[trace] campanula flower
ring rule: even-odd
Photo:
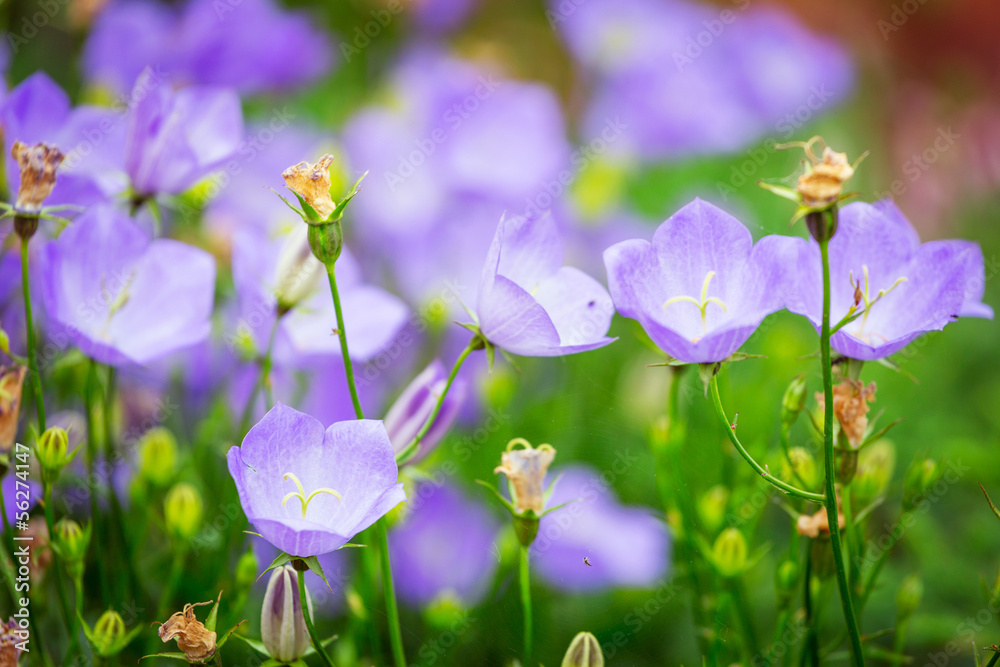
[[[487,509],[450,484],[424,483],[416,487],[406,518],[391,531],[388,538],[398,594],[403,601],[413,606],[424,606],[444,596],[456,598],[465,605],[474,606],[486,592],[498,565],[495,546],[500,525]]]
[[[653,341],[670,356],[687,363],[721,362],[735,352],[757,328],[765,316],[782,308],[780,274],[775,264],[776,244],[771,236],[754,244],[750,232],[735,218],[718,208],[697,198],[664,222],[654,233],[652,243],[642,240],[625,241],[608,248],[604,254],[610,290],[619,313],[638,321]]]
[[[850,313],[859,315],[832,336],[831,345],[838,353],[860,360],[879,359],[897,352],[923,333],[940,329],[958,317],[992,318],[993,310],[982,302],[984,283],[983,258],[978,244],[960,240],[933,241],[921,244],[917,233],[901,211],[889,199],[873,204],[855,202],[840,209],[837,231],[829,242],[831,293],[831,322],[834,326]],[[822,317],[822,279],[819,247],[815,241],[782,236],[785,267],[791,277],[784,281],[786,306],[790,311],[806,316],[819,330]]]
[[[196,86],[173,91],[169,82],[156,76],[152,70],[146,69],[139,76],[132,91],[132,99],[137,101],[128,118],[124,163],[137,199],[158,194],[177,194],[189,188],[212,171],[220,167],[236,152],[243,137],[242,113],[239,99],[234,91],[221,88]]]
[[[386,414],[384,423],[396,453],[401,452],[412,442],[431,414],[447,382],[448,373],[441,361],[436,358],[406,387]],[[420,449],[408,462],[415,463],[426,456],[442,439],[458,415],[467,389],[467,383],[462,379],[455,379],[431,427],[421,441]]]
[[[263,537],[287,554],[300,557],[319,555],[341,548],[355,535],[369,526],[406,498],[402,484],[397,482],[398,472],[391,443],[381,421],[355,420],[335,423],[325,430],[316,419],[279,403],[248,432],[241,445],[232,447],[227,456],[229,470],[236,484],[241,504],[248,520]]]
[[[596,349],[615,340],[606,336],[614,310],[608,291],[595,279],[575,268],[563,266],[563,244],[551,215],[545,214],[536,218],[513,218],[500,220],[480,278],[476,313],[481,334],[490,343],[510,353],[526,356],[556,356]]]
[[[213,258],[202,250],[174,240],[152,239],[124,214],[108,207],[90,208],[44,249],[41,265],[41,291],[46,312],[56,333],[62,333],[86,355],[102,363],[118,366],[130,363],[146,364],[204,340],[209,334],[214,297],[215,265]]]

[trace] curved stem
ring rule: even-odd
[[[858,667],[864,667],[864,656],[859,629],[851,595],[840,534],[837,500],[835,485],[835,472],[833,430],[833,392],[830,339],[831,335],[830,316],[831,287],[829,253],[829,240],[825,239],[819,242],[822,264],[823,286],[823,313],[820,338],[822,368],[824,391],[824,451],[825,473],[825,503],[830,533],[830,539],[836,567],[837,580],[845,622],[848,632],[854,664]]]
[[[440,394],[433,410],[411,443],[410,443],[396,455],[397,462],[401,465],[408,461],[419,453],[419,446],[422,440],[433,426],[449,391],[463,363],[472,351],[476,349],[475,344],[478,338],[474,337],[456,360],[447,379],[446,383]]]
[[[825,499],[824,495],[801,490],[771,475],[769,471],[759,465],[747,451],[739,440],[723,408],[719,392],[717,375],[713,375],[710,384],[710,392],[715,410],[727,433],[730,440],[741,455],[761,477],[786,494],[816,503],[823,503]]]
[[[519,575],[520,583],[520,594],[523,611],[524,631],[524,667],[532,667],[532,655],[533,651],[532,630],[533,623],[532,614],[532,607],[530,591],[529,548],[522,545],[520,549]]]
[[[363,410],[361,406],[357,391],[352,362],[349,355],[347,339],[339,293],[336,281],[334,263],[330,262],[326,267],[336,315],[337,325],[337,334],[339,338],[342,356],[349,389],[355,412],[358,419],[364,419]]]
[[[297,570],[299,595],[300,604],[308,632],[310,638],[314,648],[326,667],[334,667],[333,663],[327,654],[320,640],[315,628],[310,610],[307,601],[305,581],[305,574],[306,570]]]
[[[37,344],[32,309],[29,278],[28,251],[29,239],[22,236],[21,246],[22,289],[26,321],[27,343],[27,354],[29,369],[36,407],[39,435],[46,430],[46,415],[44,402],[42,382],[37,360],[36,348]]]
[[[277,332],[283,313],[279,312],[272,326],[264,356],[261,362],[261,374],[259,379],[252,389],[250,397],[244,409],[240,422],[240,430],[239,437],[242,438],[248,432],[253,414],[253,407],[262,389],[266,389],[266,398],[268,405],[268,409],[272,406],[273,402],[269,387],[269,376],[272,364],[273,347]]]

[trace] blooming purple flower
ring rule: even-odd
[[[610,290],[619,313],[638,321],[653,341],[669,355],[683,362],[702,363],[721,361],[737,350],[766,316],[782,307],[780,275],[776,262],[776,253],[781,244],[775,237],[766,237],[755,245],[749,231],[735,218],[718,208],[697,198],[664,222],[654,233],[652,243],[642,240],[625,241],[608,248],[604,255]]]
[[[983,303],[984,271],[982,254],[977,244],[959,240],[934,241],[921,244],[915,229],[890,199],[873,204],[855,202],[840,210],[838,228],[829,245],[831,281],[831,324],[836,325],[856,302],[861,315],[832,336],[831,347],[848,357],[864,360],[878,359],[895,353],[924,332],[939,330],[959,316],[992,318],[993,310]],[[793,312],[805,316],[819,329],[822,317],[822,278],[819,248],[815,241],[783,236],[786,254],[785,261],[790,278],[786,280],[786,307]]]
[[[229,471],[235,481],[243,509],[248,519],[265,539],[289,555],[304,557],[322,554],[341,548],[355,535],[369,526],[406,498],[402,483],[396,483],[398,472],[391,443],[381,421],[355,420],[334,423],[325,431],[318,420],[279,403],[250,430],[240,446],[231,448],[227,455]]]
[[[431,414],[447,382],[448,373],[441,361],[435,359],[406,387],[386,414],[384,424],[395,450],[398,454],[412,442]],[[436,418],[421,442],[420,449],[409,463],[415,463],[428,455],[444,436],[458,415],[467,388],[465,380],[456,379],[447,394]]]
[[[576,465],[563,468],[548,505],[570,504],[542,518],[537,536],[530,551],[536,572],[552,586],[569,591],[590,591],[621,587],[650,587],[665,577],[669,566],[671,545],[666,525],[647,508],[622,506],[600,474],[585,466]]]
[[[157,78],[151,69],[147,69],[138,77],[131,98],[137,101],[129,117],[125,150],[125,167],[137,195],[177,194],[187,189],[229,159],[236,151],[243,137],[242,115],[239,98],[232,90],[207,87],[191,87],[173,91],[165,80]]]
[[[144,0],[121,0],[112,3],[100,13],[85,46],[84,67],[87,77],[124,94],[145,66],[153,67],[177,83],[231,87],[245,94],[287,90],[303,86],[328,73],[334,61],[332,46],[328,37],[306,13],[286,11],[270,0],[243,0],[237,5],[204,0],[189,0],[179,11],[163,3]]]
[[[407,508],[410,512],[402,523],[393,528],[388,539],[397,591],[403,601],[413,606],[425,606],[443,596],[452,596],[469,606],[475,605],[487,591],[497,567],[496,546],[499,524],[489,511],[449,484],[424,483],[418,486]]]
[[[481,333],[491,343],[511,353],[526,356],[556,356],[591,350],[611,343],[614,339],[606,336],[614,310],[608,291],[593,278],[575,268],[563,266],[562,242],[551,215],[545,213],[542,217],[504,219],[500,221],[480,279],[476,312]]]
[[[62,333],[88,356],[100,362],[116,366],[131,363],[146,364],[173,352],[202,341],[208,336],[214,299],[215,262],[208,253],[180,242],[167,239],[152,240],[124,214],[108,207],[96,207],[90,209],[44,249],[41,264],[41,291],[47,315],[56,330],[53,339]]]

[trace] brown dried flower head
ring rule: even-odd
[[[811,170],[799,177],[797,186],[797,190],[801,197],[803,205],[810,207],[822,207],[836,202],[843,192],[844,184],[854,175],[854,168],[849,162],[845,153],[839,153],[828,147],[824,147],[822,159],[814,162]]]
[[[864,440],[868,429],[868,423],[867,414],[870,409],[868,403],[875,400],[876,386],[874,382],[866,385],[861,381],[846,379],[833,388],[834,405],[833,412],[843,431],[846,436],[851,447],[858,448]],[[817,393],[816,398],[822,410],[825,404],[823,394]]]
[[[335,209],[335,204],[330,196],[331,180],[329,170],[334,158],[331,154],[325,154],[317,163],[313,164],[302,162],[286,169],[282,174],[288,188],[301,196],[319,215],[324,221]]]
[[[15,441],[23,384],[27,371],[23,365],[9,368],[0,368],[0,453],[10,451]]]
[[[16,210],[25,213],[40,213],[44,201],[50,194],[56,182],[56,172],[65,157],[58,148],[41,143],[30,147],[17,140],[12,147],[11,154],[18,163],[20,170],[20,185],[15,206]]]
[[[514,506],[517,512],[521,513],[531,510],[540,515],[544,508],[544,479],[548,469],[555,457],[556,451],[551,445],[543,444],[535,448],[523,438],[517,438],[510,442],[506,451],[502,454],[501,465],[495,468],[494,473],[504,473],[514,488],[513,493]]]
[[[176,638],[178,648],[190,661],[206,661],[213,656],[216,650],[216,632],[207,630],[203,623],[196,619],[194,607],[214,604],[213,601],[193,604],[189,603],[184,606],[183,610],[175,613],[160,627],[158,632],[161,639],[164,643]]]
[[[814,539],[820,536],[820,534],[829,535],[830,529],[827,513],[824,508],[812,515],[803,514],[798,517],[796,527],[799,534]],[[844,528],[846,524],[844,516],[840,512],[838,506],[838,524],[840,528]]]

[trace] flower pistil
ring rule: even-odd
[[[302,506],[302,518],[306,518],[307,508],[310,501],[319,494],[323,493],[327,493],[336,497],[339,501],[343,500],[341,494],[335,490],[325,487],[318,488],[306,496],[303,485],[294,473],[288,472],[282,477],[286,481],[292,481],[298,490],[287,493],[282,500],[281,505],[285,506],[288,501],[292,498],[296,498],[300,499]]]

